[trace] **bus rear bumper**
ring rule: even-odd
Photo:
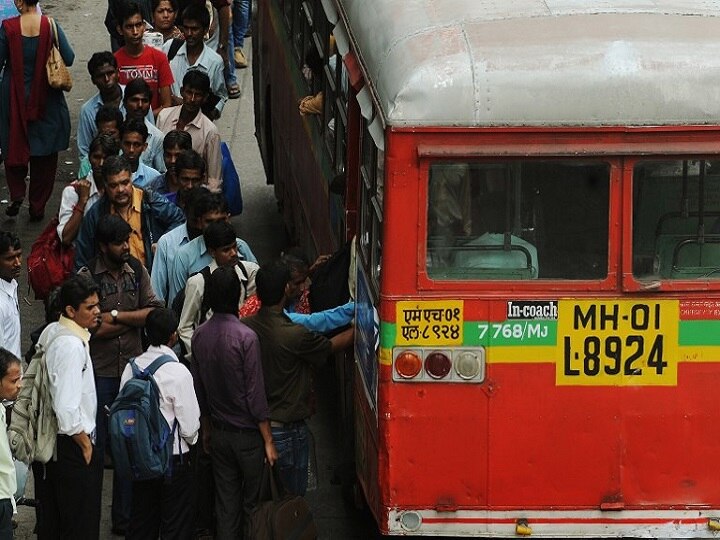
[[[492,537],[518,537],[522,536],[566,538],[589,537],[668,538],[710,538],[717,537],[720,526],[720,509],[684,510],[635,510],[611,512],[586,510],[568,511],[485,511],[460,510],[449,512],[440,512],[433,510],[389,509],[388,514],[388,534],[396,535]]]

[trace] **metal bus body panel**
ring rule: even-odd
[[[387,125],[401,126],[438,125],[490,126],[513,125],[623,125],[715,124],[720,112],[720,45],[714,38],[720,28],[720,5],[716,2],[604,2],[580,1],[571,4],[530,0],[508,4],[486,1],[407,0],[402,2],[338,0],[349,33],[359,45],[358,55]]]
[[[383,265],[379,306],[380,344],[376,413],[369,405],[361,407],[364,426],[371,428],[377,421],[378,487],[363,483],[381,502],[373,509],[382,529],[394,534],[409,533],[398,524],[402,511],[418,511],[427,519],[415,534],[506,535],[523,516],[535,519],[540,533],[550,536],[647,536],[711,535],[706,523],[720,506],[720,491],[711,475],[720,447],[709,435],[720,418],[712,392],[699,392],[698,388],[712,388],[720,379],[720,348],[713,337],[703,341],[701,325],[720,330],[717,313],[699,322],[675,316],[673,333],[676,379],[663,385],[560,384],[558,372],[563,362],[563,346],[557,321],[540,321],[551,332],[536,343],[494,342],[488,333],[481,339],[477,327],[520,323],[507,320],[508,300],[556,301],[562,304],[623,302],[626,307],[634,303],[720,301],[720,288],[712,284],[710,293],[700,290],[656,294],[624,294],[620,274],[627,253],[622,226],[631,207],[625,203],[633,193],[619,172],[613,181],[608,278],[597,283],[534,280],[522,282],[444,282],[430,279],[424,270],[427,168],[421,162],[446,156],[433,150],[420,157],[419,148],[482,148],[492,143],[509,149],[552,148],[541,155],[551,156],[571,142],[586,147],[589,156],[611,143],[639,149],[638,155],[651,155],[656,143],[668,154],[687,151],[688,146],[714,150],[717,128],[677,128],[537,130],[432,129],[388,128],[386,143],[386,177],[384,201]],[[403,301],[450,302],[463,301],[464,346],[486,347],[486,372],[483,384],[393,381],[393,348],[398,348],[398,304]],[[368,404],[367,393],[357,392],[356,397]]]
[[[317,156],[324,155],[310,150],[321,147],[323,143],[317,137],[310,123],[316,120],[313,116],[301,116],[297,107],[298,100],[305,96],[307,91],[301,78],[300,70],[294,68],[295,60],[290,53],[293,44],[288,42],[282,19],[275,2],[263,2],[257,8],[263,12],[256,17],[264,26],[258,39],[264,40],[259,49],[257,76],[259,80],[255,84],[264,86],[259,98],[263,121],[270,121],[268,134],[264,126],[260,131],[265,134],[259,140],[266,171],[272,172],[275,186],[275,193],[292,243],[300,244],[316,254],[331,253],[338,248],[338,239],[333,237],[328,197],[328,164]],[[268,50],[285,52],[282,54],[262,54]]]

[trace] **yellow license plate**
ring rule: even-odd
[[[677,384],[679,305],[678,300],[627,300],[615,301],[599,300],[579,301],[565,300],[559,302],[556,368],[556,385],[601,385],[624,386],[657,385],[673,386]]]
[[[464,302],[460,300],[445,300],[441,301],[398,301],[396,305],[396,345],[402,345],[457,346],[462,345],[463,341]]]

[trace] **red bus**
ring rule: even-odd
[[[357,477],[382,534],[591,537],[714,537],[720,529],[720,485],[714,473],[720,452],[720,409],[711,388],[720,381],[720,40],[720,7],[708,2],[541,1],[485,2],[474,0],[270,0],[260,3],[253,41],[257,133],[269,180],[273,181],[290,235],[312,253],[329,252],[351,237],[356,237],[356,338],[354,363],[344,377],[352,382]],[[318,114],[299,115],[298,100],[315,95]],[[331,186],[346,181],[345,196],[332,194]]]

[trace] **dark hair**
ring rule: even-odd
[[[292,247],[281,254],[281,260],[288,266],[291,273],[307,273],[310,265],[304,253],[300,247]]]
[[[182,203],[186,218],[194,218],[197,214],[196,212],[197,202],[204,194],[209,192],[206,187],[197,186],[187,190],[183,190],[179,191],[177,197],[178,201]]]
[[[50,291],[46,300],[45,301],[45,322],[48,324],[52,322],[56,322],[59,318],[62,312],[62,307],[60,304],[60,287],[55,287]]]
[[[132,231],[131,227],[126,221],[116,214],[105,214],[100,217],[96,226],[95,233],[96,240],[98,244],[105,244],[121,242],[127,239]]]
[[[182,11],[182,20],[184,24],[188,20],[192,20],[199,23],[202,28],[209,28],[210,24],[210,14],[203,4],[191,3]]]
[[[190,149],[182,152],[177,158],[175,165],[175,174],[178,175],[180,170],[200,170],[202,176],[204,177],[206,170],[206,164],[201,155],[194,150]]]
[[[122,126],[124,119],[122,112],[117,107],[109,105],[103,105],[97,112],[95,116],[95,125],[99,127],[99,123],[115,121],[118,129]]]
[[[61,309],[61,313],[66,314],[66,307],[70,306],[77,310],[81,304],[94,294],[99,295],[99,288],[95,281],[89,276],[76,274],[70,277],[62,284],[59,294],[59,298]]]
[[[227,213],[228,211],[226,198],[220,193],[214,193],[204,188],[205,193],[199,196],[195,204],[195,217],[201,217],[210,212],[218,212]]]
[[[103,178],[106,180],[113,176],[120,174],[121,172],[126,171],[132,174],[132,169],[129,160],[123,155],[113,155],[107,157],[103,163],[102,172]]]
[[[227,221],[221,221],[219,222],[214,222],[208,225],[203,232],[203,237],[207,248],[216,249],[235,243],[237,236],[234,227]]]
[[[121,4],[120,15],[121,16],[117,19],[121,27],[127,19],[137,14],[138,15],[143,16],[141,7],[139,3],[131,0],[132,1],[127,1]]]
[[[172,309],[160,307],[151,311],[147,316],[145,322],[145,332],[150,345],[157,346],[168,344],[173,333],[177,332],[178,324],[178,320],[177,316]]]
[[[163,0],[152,0],[151,7],[151,8],[153,12],[158,8],[160,3]],[[179,8],[177,0],[168,0],[172,6],[173,10],[177,12]]]
[[[94,52],[88,62],[87,68],[89,73],[92,78],[96,70],[106,64],[110,65],[116,69],[118,68],[117,61],[113,54],[110,51]]]
[[[128,82],[125,88],[123,96],[123,102],[125,103],[130,97],[135,95],[142,94],[149,100],[152,100],[152,90],[148,84],[144,79],[140,78],[135,78]]]
[[[255,278],[257,294],[263,306],[273,306],[279,304],[283,298],[286,286],[291,281],[290,269],[287,264],[280,259],[276,259],[271,262],[261,267],[258,271]]]
[[[0,254],[4,254],[11,249],[16,250],[21,249],[20,239],[14,232],[8,231],[0,231]]]
[[[183,78],[182,87],[185,88],[197,90],[209,95],[211,86],[210,84],[210,80],[207,74],[196,69],[194,69],[187,72]]]
[[[98,149],[102,150],[105,156],[108,157],[114,155],[118,155],[120,148],[116,139],[107,133],[100,133],[92,140],[89,146],[89,154]]]
[[[207,280],[204,293],[207,297],[207,302],[213,313],[238,314],[238,307],[241,291],[241,283],[234,267],[218,267],[210,276]]]
[[[7,374],[9,367],[14,363],[20,364],[20,359],[16,357],[13,353],[4,348],[0,347],[0,379],[4,378]]]
[[[176,146],[183,150],[192,150],[192,139],[190,134],[183,130],[179,130],[175,129],[170,131],[164,136],[163,143],[163,149],[168,150]]]
[[[125,121],[122,125],[120,129],[121,139],[128,133],[136,133],[140,134],[144,142],[146,142],[148,137],[148,129],[143,119],[136,118],[132,118]]]

